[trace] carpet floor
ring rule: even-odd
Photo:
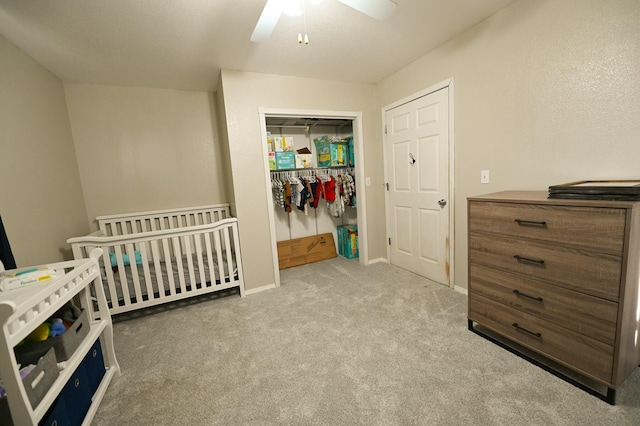
[[[614,407],[467,330],[467,296],[386,263],[362,267],[356,261],[339,258],[281,271],[281,287],[242,298],[233,291],[114,317],[115,349],[123,373],[112,382],[92,424],[97,426],[120,425],[634,425],[640,424],[640,367],[617,391],[617,403]]]

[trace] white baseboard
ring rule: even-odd
[[[276,285],[273,283],[267,285],[258,287],[253,289],[245,289],[245,295],[250,295],[258,293],[263,291],[270,290],[276,288]]]
[[[461,293],[465,295],[468,295],[468,291],[467,288],[465,288],[458,286],[454,286],[454,290],[457,292]]]
[[[374,259],[370,259],[367,264],[369,265],[377,263],[389,263],[387,259],[385,258],[378,258]]]

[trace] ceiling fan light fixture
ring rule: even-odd
[[[304,0],[279,0],[280,6],[283,13],[289,16],[302,16],[303,12],[301,1]]]
[[[304,37],[303,37],[302,33],[298,33],[298,37],[297,39],[299,44],[303,44],[308,45],[309,43],[309,38],[307,34],[305,32]]]
[[[269,38],[283,13],[292,16],[304,16],[304,0],[266,0],[266,3],[255,27],[251,37],[251,41],[257,43],[264,42]],[[397,5],[393,0],[336,0],[372,18],[383,21],[391,17],[396,9]],[[315,4],[323,0],[307,0]],[[305,23],[305,32],[306,30],[306,21]]]

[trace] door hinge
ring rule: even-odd
[[[388,239],[388,244],[391,245],[391,238]]]
[[[386,184],[385,182],[386,190],[389,191],[389,183],[387,182]]]
[[[386,135],[387,133],[387,125],[385,125],[384,132]]]

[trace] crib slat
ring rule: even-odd
[[[142,265],[145,283],[146,291],[146,295],[149,301],[155,298],[155,292],[153,288],[153,283],[151,279],[148,259],[147,244],[143,243],[140,247],[140,254],[142,261]]]
[[[162,241],[164,258],[168,280],[169,286],[169,292],[171,296],[175,295],[175,282],[173,274],[173,265],[171,259],[171,253],[169,245],[169,238],[163,238]]]
[[[184,255],[187,261],[187,267],[189,276],[189,280],[191,291],[195,291],[197,287],[195,277],[193,263],[193,254],[191,246],[191,236],[187,235],[182,237],[184,249]],[[185,292],[187,289],[185,285]]]
[[[213,252],[211,244],[211,232],[207,232],[202,235],[205,245],[205,249],[207,265],[208,273],[208,278],[205,278],[204,282],[206,286],[215,286],[215,272],[213,264]],[[204,270],[204,264],[203,267]]]
[[[107,299],[113,308],[118,306],[118,298],[115,283],[114,275],[111,266],[109,254],[109,250],[104,250],[102,257],[107,279],[108,289]]]
[[[229,232],[230,234],[230,228],[225,228],[224,232],[225,244],[226,248],[227,270],[229,281],[231,283],[234,279],[234,273],[233,275],[234,267],[234,262],[233,255],[231,249],[230,237]]]
[[[118,273],[120,280],[120,289],[122,293],[122,300],[118,301],[120,305],[124,305],[126,306],[131,304],[131,300],[128,286],[121,283],[127,283],[126,273],[123,261],[122,254],[122,250],[120,245],[116,245],[114,248],[115,255],[117,261]],[[118,300],[117,298],[114,300]]]
[[[118,221],[118,227],[119,229],[117,234],[115,235],[127,235],[130,233],[127,225],[127,221],[125,220],[121,221]]]
[[[138,303],[142,301],[142,296],[139,276],[138,271],[138,266],[135,257],[135,252],[133,244],[126,244],[126,250],[129,257],[129,267],[131,271],[133,288],[135,295],[135,301]],[[129,282],[125,281],[121,281],[121,286],[123,282],[124,286],[129,287]],[[126,277],[126,270],[125,275]]]
[[[197,288],[203,288],[207,286],[207,276],[206,272],[204,268],[204,259],[202,251],[202,238],[204,238],[206,234],[198,234],[194,236],[196,249],[196,259],[198,262],[198,271],[200,274],[200,284]]]
[[[221,231],[219,230],[214,233],[214,243],[217,263],[218,269],[217,267],[218,272],[217,283],[219,280],[219,284],[224,284],[224,280],[225,272],[222,254],[223,254],[221,244],[220,235]]]
[[[232,224],[232,230],[234,245],[234,250],[233,250],[236,267],[236,269],[234,272],[234,276],[238,276],[236,282],[237,282],[240,290],[240,296],[243,297],[245,292],[244,285],[243,269],[241,251],[239,241],[239,237],[238,226],[237,221]]]
[[[154,267],[156,275],[156,281],[158,296],[159,298],[163,298],[166,294],[166,288],[164,282],[164,278],[162,274],[161,263],[161,256],[159,250],[159,246],[158,241],[154,241],[152,245],[152,252]]]
[[[173,237],[172,240],[174,252],[174,255],[176,263],[176,267],[178,274],[178,278],[180,285],[180,290],[184,294],[186,285],[185,283],[183,261],[182,263],[182,253],[180,245],[180,239],[177,237]]]

